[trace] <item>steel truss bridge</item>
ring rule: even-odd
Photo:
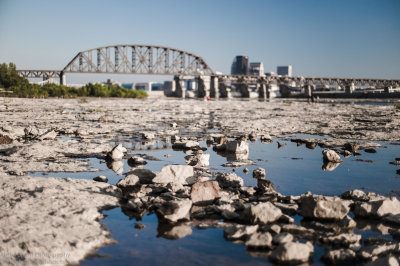
[[[100,73],[133,74],[174,75],[177,82],[186,76],[190,76],[198,78],[205,77],[215,83],[224,84],[228,83],[250,85],[267,85],[273,83],[280,85],[295,86],[349,86],[381,88],[394,87],[400,87],[400,80],[380,79],[342,78],[318,77],[312,77],[262,76],[236,75],[221,75],[215,74],[206,62],[200,56],[178,49],[163,46],[130,44],[132,45],[113,45],[100,47],[79,52],[62,70],[17,70],[20,76],[27,78],[42,78],[45,80],[52,78],[60,78],[60,84],[66,85],[66,73]]]

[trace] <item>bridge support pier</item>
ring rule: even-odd
[[[210,96],[210,92],[211,78],[210,76],[200,76],[196,78],[198,86],[197,97],[201,98],[208,97]]]
[[[312,86],[310,84],[306,84],[304,87],[304,96],[308,98],[312,98]]]
[[[179,98],[185,98],[186,96],[186,88],[184,84],[184,80],[179,77],[180,76],[176,76],[174,77],[175,87],[175,96]]]
[[[283,98],[284,97],[289,97],[290,95],[289,87],[286,85],[280,84],[279,86],[280,92]]]
[[[66,82],[66,76],[64,72],[62,71],[60,74],[60,85],[62,85],[66,86],[67,85]]]
[[[220,97],[223,98],[229,98],[230,96],[228,92],[227,85],[223,82],[222,82],[218,84]]]
[[[263,83],[258,85],[259,87],[258,89],[259,99],[263,99],[265,100],[269,98],[269,92],[268,85]]]
[[[355,90],[354,82],[353,84],[352,82],[348,84],[345,86],[345,93],[350,94],[352,94]]]
[[[250,89],[248,85],[246,84],[238,84],[240,93],[241,93],[241,97],[244,98],[250,98]]]
[[[384,87],[384,92],[388,94],[392,92],[392,86],[386,86],[388,87]]]
[[[219,99],[220,95],[219,88],[218,78],[214,76],[212,78],[211,76],[210,97],[212,98]]]

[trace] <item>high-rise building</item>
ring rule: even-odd
[[[278,75],[287,76],[292,76],[292,66],[290,65],[288,66],[278,66],[277,69],[277,73]]]
[[[247,75],[249,74],[248,61],[248,57],[246,56],[236,56],[232,64],[231,70],[231,74],[235,75]]]
[[[264,71],[263,62],[252,62],[251,64],[250,62],[249,73],[250,75],[261,76],[265,75],[264,74]]]

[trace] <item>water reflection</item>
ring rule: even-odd
[[[176,224],[162,223],[159,222],[157,228],[157,237],[160,237],[171,240],[175,240],[180,239],[192,234],[192,230],[191,226],[187,223],[180,223]]]
[[[124,162],[121,160],[116,160],[111,161],[107,161],[106,166],[113,171],[118,175],[122,175],[123,174]]]
[[[332,171],[336,169],[341,163],[337,162],[332,162],[324,161],[323,166],[322,164],[322,169],[325,171]]]

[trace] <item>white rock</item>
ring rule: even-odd
[[[309,261],[314,251],[312,244],[308,243],[290,242],[286,242],[276,248],[271,254],[270,258],[274,261],[280,263],[303,263]]]
[[[221,197],[220,194],[220,190],[221,190],[218,184],[218,182],[214,181],[208,181],[204,182],[200,182],[196,183],[192,186],[191,195],[191,199],[194,205],[195,204],[206,204],[210,203],[216,199]]]
[[[372,200],[368,202],[358,203],[355,204],[354,213],[356,216],[361,217],[382,217],[386,215],[393,215],[400,214],[400,202],[394,197],[390,198],[388,198],[376,200]]]
[[[210,154],[197,154],[195,155],[189,155],[184,157],[186,163],[191,166],[200,167],[207,167],[209,164]]]
[[[303,217],[307,218],[335,220],[340,220],[344,218],[350,210],[349,206],[350,202],[345,200],[343,200],[337,197],[332,197],[316,195],[309,195],[307,196],[302,196],[300,200],[300,213]]]
[[[261,224],[263,225],[277,221],[282,215],[282,211],[278,208],[274,206],[271,202],[260,202],[262,203],[253,204],[249,203],[245,205],[245,209],[243,210],[241,219],[242,219],[247,222],[253,224]]]
[[[273,237],[272,243],[276,244],[277,245],[284,244],[282,243],[292,242],[294,238],[292,234],[285,232],[278,234]]]
[[[152,132],[142,132],[140,133],[143,138],[146,139],[151,140],[155,138],[155,134]]]
[[[249,144],[246,142],[248,141],[238,140],[234,140],[232,141],[228,141],[226,144],[226,151],[232,153],[244,154],[248,154],[249,152]]]
[[[52,140],[56,138],[57,137],[57,133],[53,130],[51,130],[43,134],[38,137],[39,140]]]
[[[193,176],[194,175],[194,171],[192,166],[184,165],[170,165],[163,167],[159,173],[158,172],[152,182],[157,184],[178,183],[184,185],[188,184],[187,183],[187,179]]]
[[[109,157],[113,160],[122,160],[122,159],[124,155],[127,151],[128,150],[121,145],[123,144],[119,144],[113,148],[109,154]]]
[[[125,189],[131,187],[133,187],[139,184],[140,182],[140,180],[138,176],[134,174],[128,174],[126,177],[118,181],[117,186],[120,188]]]
[[[339,155],[333,150],[324,150],[322,151],[323,159],[324,161],[333,162],[339,163],[342,162]]]
[[[252,248],[266,248],[271,247],[272,237],[270,233],[266,232],[262,233],[258,232],[251,234],[247,241],[245,243],[246,246]]]

